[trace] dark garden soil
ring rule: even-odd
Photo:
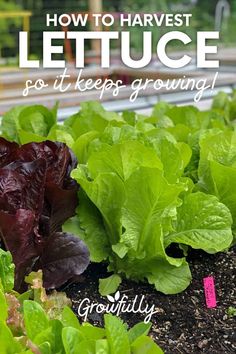
[[[215,255],[207,255],[202,252],[192,251],[189,260],[193,278],[193,281],[187,290],[181,294],[166,296],[155,291],[153,287],[147,284],[136,283],[124,280],[119,290],[129,296],[131,300],[137,295],[145,295],[146,302],[150,305],[155,304],[158,313],[153,316],[152,321],[153,325],[151,335],[167,354],[190,353],[227,354],[236,353],[236,335],[235,331],[236,317],[230,317],[227,311],[229,307],[236,307],[235,287],[236,283],[236,248],[226,253],[222,253]],[[102,303],[107,303],[107,299],[102,298],[98,292],[98,278],[107,276],[104,265],[91,265],[85,276],[84,282],[70,285],[64,289],[72,300],[75,312],[78,307],[78,300],[88,297],[91,301]],[[217,307],[213,309],[207,309],[205,303],[203,284],[203,278],[209,275],[213,275],[215,279],[216,290],[217,294]],[[124,314],[120,317],[131,326],[144,319],[145,315],[139,314]],[[93,323],[102,325],[102,315],[93,312],[88,318]]]

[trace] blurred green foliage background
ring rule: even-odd
[[[191,23],[191,27],[186,30],[186,27],[178,28],[178,30],[186,31],[193,41],[194,46],[196,39],[196,32],[200,30],[214,30],[215,16],[215,10],[218,0],[156,0],[103,0],[103,12],[129,12],[138,13],[167,12],[192,13],[193,17]],[[89,1],[85,0],[0,0],[0,12],[3,13],[7,11],[14,11],[19,9],[32,11],[33,15],[31,19],[31,32],[30,51],[32,56],[41,57],[42,53],[42,32],[49,29],[45,25],[45,13],[57,14],[85,11],[89,10]],[[18,33],[22,28],[22,21],[20,18],[12,19],[0,19],[0,58],[18,57]],[[231,11],[230,17],[227,22],[222,26],[221,37],[221,45],[235,46],[236,16],[236,0],[229,0]],[[140,52],[142,49],[142,28],[130,29],[132,34],[132,44],[133,50]],[[172,29],[163,27],[159,28],[153,27],[145,30],[149,30],[153,31],[154,43],[156,43],[159,37]],[[60,28],[55,28],[55,30],[60,30]],[[175,46],[179,43],[175,42]]]

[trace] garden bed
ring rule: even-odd
[[[166,354],[179,353],[209,353],[213,354],[228,353],[226,354],[235,353],[236,347],[235,318],[229,316],[228,311],[229,307],[235,307],[236,303],[235,292],[235,278],[236,246],[227,253],[220,253],[216,255],[207,255],[203,252],[196,251],[192,251],[189,257],[189,261],[192,272],[193,279],[191,284],[185,292],[176,295],[166,296],[158,292],[148,284],[137,283],[129,281],[124,281],[120,287],[119,291],[128,295],[131,300],[137,295],[143,294],[148,304],[155,304],[156,308],[159,312],[153,316],[152,321],[153,324],[151,332],[152,337],[160,346]],[[102,276],[106,276],[105,266],[94,264],[89,267],[85,277],[86,281],[79,283],[70,285],[65,288],[66,293],[73,300],[73,307],[76,312],[80,300],[87,297],[94,302],[102,302],[102,298],[98,291],[98,279]],[[215,279],[216,290],[217,294],[217,307],[213,309],[207,309],[205,303],[203,284],[203,278],[209,275],[213,275]],[[121,314],[121,318],[131,326],[138,322],[143,320],[143,314]],[[101,325],[103,320],[103,316],[93,312],[89,317],[89,321],[96,324]]]
[[[58,124],[57,105],[50,111],[45,106],[16,107],[3,116],[1,126],[0,153],[0,233],[1,237],[0,262],[0,327],[1,354],[22,353],[29,349],[26,353],[137,354],[161,354],[160,344],[165,353],[196,353],[222,354],[235,352],[233,318],[236,314],[234,282],[236,219],[236,129],[236,91],[229,95],[222,92],[216,96],[209,111],[200,111],[193,106],[179,107],[161,101],[154,107],[150,117],[126,111],[121,114],[106,112],[98,102],[83,103],[79,113]],[[87,322],[81,325],[72,310],[66,306],[71,303],[63,294],[50,291],[59,288],[67,293],[80,320]],[[206,277],[209,282],[215,278],[217,305],[214,294],[214,284],[207,286]],[[207,291],[207,305],[205,302],[203,280]],[[101,328],[92,327],[90,322]],[[148,337],[150,328],[152,338]]]

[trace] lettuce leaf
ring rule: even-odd
[[[11,252],[5,252],[4,250],[0,249],[0,278],[2,287],[5,292],[9,292],[13,289],[14,285],[14,272],[15,268],[13,263],[12,262],[12,257],[10,253]]]
[[[199,180],[198,184],[200,189],[217,196],[221,202],[227,206],[231,212],[233,219],[233,227],[234,233],[236,228],[235,188],[236,166],[236,132],[228,129],[223,131],[210,131],[203,136],[200,141],[200,157],[198,173],[199,175]]]
[[[215,253],[228,248],[232,241],[232,231],[231,233],[232,218],[228,209],[224,204],[220,203],[216,197],[199,192],[193,194],[189,194],[184,200],[182,205],[177,209],[177,219],[175,227],[175,232],[167,236],[165,241],[168,246],[172,242],[184,244],[190,246],[195,249],[201,249],[209,253]]]
[[[21,131],[21,137],[23,136],[24,140],[26,140],[23,132],[34,135],[29,136],[27,142],[34,141],[36,140],[33,137],[39,136],[46,137],[48,134],[52,126],[56,123],[57,115],[57,103],[51,111],[45,107],[41,105],[27,106],[22,106],[16,107],[12,109],[3,116],[2,123],[2,132],[4,137],[11,141],[21,142],[20,133]]]

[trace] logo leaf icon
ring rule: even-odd
[[[118,290],[115,295],[115,300],[118,301],[120,297],[120,292]]]
[[[108,295],[107,294],[107,298],[110,302],[114,303],[115,301],[115,300],[112,296]]]

